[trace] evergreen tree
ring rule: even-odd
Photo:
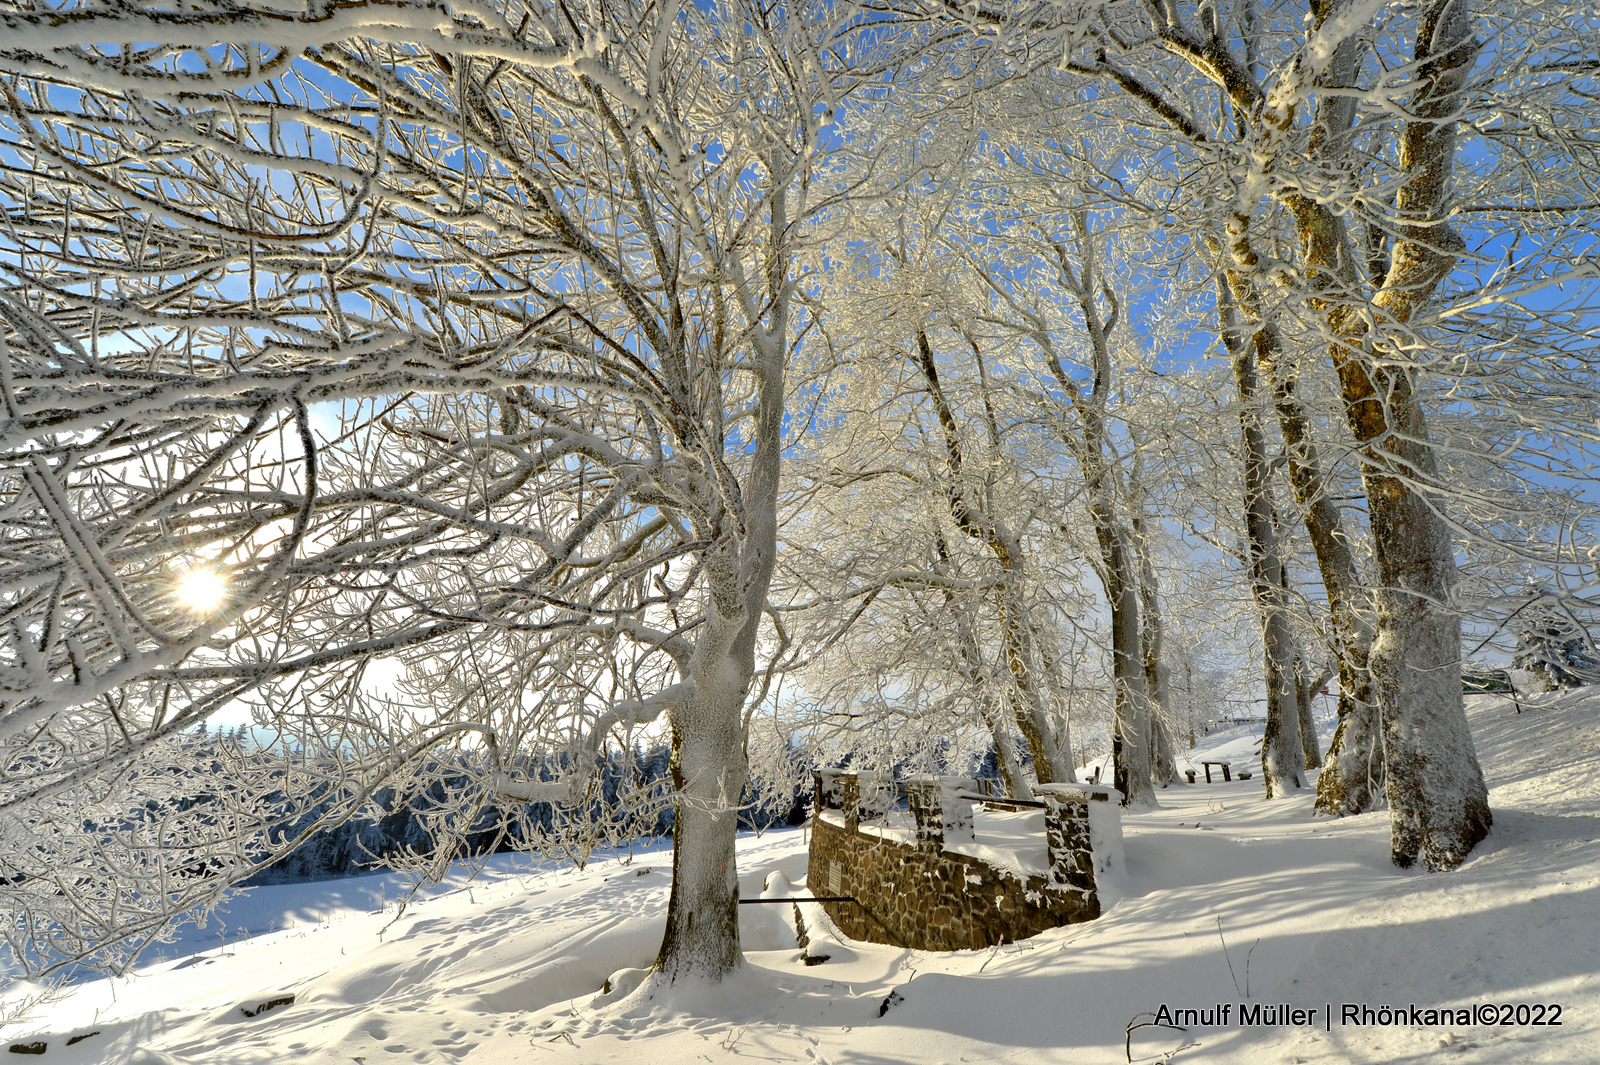
[[[1581,687],[1600,678],[1600,661],[1586,632],[1567,612],[1548,606],[1540,606],[1512,625],[1518,639],[1512,667],[1541,675],[1544,691]]]

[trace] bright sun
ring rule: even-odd
[[[227,592],[227,583],[221,575],[211,570],[198,568],[187,571],[179,580],[176,589],[178,598],[185,606],[197,612],[207,612],[217,608]]]

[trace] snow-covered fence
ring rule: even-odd
[[[919,776],[897,783],[840,769],[817,770],[808,884],[814,895],[848,896],[854,901],[823,904],[838,929],[855,938],[931,950],[972,949],[1031,936],[1051,927],[1093,919],[1101,912],[1095,876],[1120,859],[1120,795],[1112,788],[1093,785],[1059,785],[1039,787],[1040,802],[987,801],[973,793],[973,782],[967,778]],[[884,799],[904,794],[907,809],[895,810]]]
[[[976,787],[976,782],[969,778],[925,776],[907,778],[903,786],[915,826],[918,848],[933,853],[943,852],[947,839],[953,843],[975,843],[972,800],[967,797]]]
[[[815,810],[827,808],[841,811],[846,820],[846,827],[853,832],[858,828],[860,819],[860,795],[859,774],[852,771],[826,769],[815,771]]]
[[[1046,805],[1045,822],[1049,883],[1058,889],[1097,892],[1096,873],[1120,861],[1121,843],[1120,805],[1112,800],[1117,792],[1105,785],[1036,785],[1034,791]]]

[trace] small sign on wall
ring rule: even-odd
[[[830,895],[838,895],[842,893],[842,870],[838,861],[830,859],[827,877],[828,890]]]

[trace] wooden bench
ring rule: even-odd
[[[1521,713],[1519,695],[1508,672],[1504,670],[1491,670],[1478,673],[1462,673],[1462,687],[1463,695],[1485,694],[1511,694],[1517,714]]]
[[[1215,766],[1219,767],[1223,774],[1225,782],[1231,782],[1231,763],[1227,761],[1206,761],[1202,760],[1202,765],[1204,769],[1207,783],[1212,783],[1211,768]]]

